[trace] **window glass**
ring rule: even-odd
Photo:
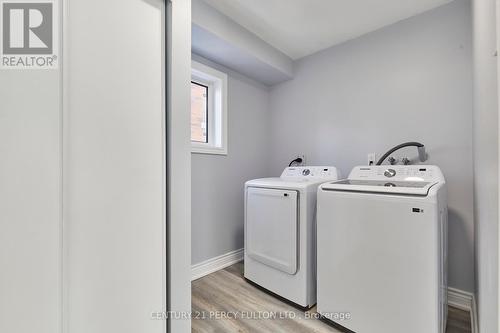
[[[200,83],[192,81],[191,84],[191,141],[196,142],[208,143],[208,87]]]

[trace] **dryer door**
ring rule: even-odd
[[[298,191],[260,188],[253,188],[249,187],[247,191],[246,206],[246,229],[245,231],[246,243],[245,243],[247,255],[260,262],[280,270],[289,274],[295,274],[297,271],[297,248],[298,238],[297,234],[298,226]]]

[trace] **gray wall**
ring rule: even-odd
[[[486,333],[493,332],[498,332],[498,168],[498,116],[497,59],[494,55],[496,48],[496,19],[495,0],[479,0],[473,2],[474,42],[474,177],[476,236],[476,289],[478,300],[479,324],[480,332]]]
[[[268,150],[269,142],[268,138],[270,133],[268,107],[268,88],[228,69],[197,56],[193,55],[193,59],[211,66],[228,74],[228,155],[192,154],[192,263],[195,264],[243,247],[243,188],[244,182],[250,179],[268,176]]]
[[[392,146],[405,141],[417,140],[427,145],[430,158],[427,163],[441,166],[448,184],[450,221],[449,228],[449,286],[469,291],[474,291],[474,240],[472,182],[472,104],[471,31],[470,2],[463,0],[455,2],[297,61],[295,79],[272,88],[270,100],[272,135],[272,174],[278,174],[294,154],[304,153],[308,164],[337,165],[346,176],[353,166],[366,163],[367,153],[374,152],[381,154]],[[409,157],[416,157],[416,151],[408,150]]]

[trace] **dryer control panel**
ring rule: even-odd
[[[281,175],[281,179],[292,180],[301,180],[315,179],[315,180],[324,178],[325,180],[336,179],[340,178],[338,171],[335,167],[329,166],[300,166],[296,167],[286,167]]]
[[[353,168],[348,178],[355,180],[382,180],[401,181],[424,182],[444,182],[444,177],[439,167],[430,165],[413,165],[409,166],[399,165],[381,165],[379,166],[358,166]]]

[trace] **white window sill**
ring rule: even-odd
[[[227,149],[218,147],[204,146],[195,146],[193,145],[191,149],[191,153],[194,154],[204,154],[223,155],[227,155]]]

